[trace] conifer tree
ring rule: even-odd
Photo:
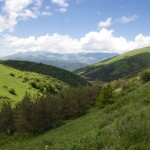
[[[0,133],[7,134],[12,134],[14,131],[14,126],[13,111],[11,105],[9,102],[4,102],[2,105],[2,107],[0,113]]]

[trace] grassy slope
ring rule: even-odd
[[[32,62],[22,61],[9,60],[7,61],[1,61],[0,63],[7,65],[20,70],[26,71],[30,71],[46,75],[53,77],[66,83],[72,86],[85,85],[89,84],[86,80],[77,75],[70,72],[66,70],[49,65],[42,64],[40,63],[36,63]]]
[[[67,122],[62,126],[47,132],[46,133],[36,137],[25,137],[17,135],[9,138],[1,137],[0,148],[2,150],[21,150],[19,149],[26,150],[40,150],[45,149],[45,145],[49,145],[48,149],[55,150],[69,150],[73,149],[80,150],[93,150],[97,149],[110,150],[123,150],[127,149],[134,150],[138,149],[141,150],[146,150],[150,149],[150,141],[149,137],[150,133],[150,87],[150,82],[142,85],[139,81],[135,84],[131,85],[124,91],[124,95],[121,95],[115,98],[115,103],[106,107],[103,109],[93,109],[86,115],[82,117],[75,120],[71,120]]]
[[[132,51],[129,52],[116,57],[111,58],[95,64],[75,71],[75,73],[79,74],[91,80],[95,80],[96,79],[104,81],[110,81],[124,76],[129,75],[138,71],[144,68],[146,68],[150,66],[150,47],[145,47],[147,48],[144,48]]]
[[[67,87],[67,84],[54,78],[42,75],[37,73],[27,72],[20,71],[10,67],[0,64],[0,71],[1,69],[0,76],[0,104],[1,104],[3,100],[11,101],[12,104],[16,103],[16,102],[21,100],[25,93],[26,92],[28,91],[32,95],[36,94],[37,92],[40,93],[40,91],[32,87],[31,88],[30,82],[38,79],[39,81],[43,83],[43,86],[46,82],[48,83],[53,87],[54,87],[56,90],[58,85],[63,87]],[[15,89],[17,95],[14,95],[9,92],[9,88],[10,90],[11,88]],[[24,79],[28,79],[28,81],[24,82],[23,81]],[[14,76],[9,75],[11,74],[12,72]]]
[[[144,48],[133,50],[121,55],[108,59],[101,62],[99,62],[93,65],[94,66],[98,66],[112,63],[120,60],[125,58],[130,57],[141,54],[142,53],[150,53],[150,47],[146,47]]]

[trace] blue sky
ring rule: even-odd
[[[122,53],[133,49],[142,47],[146,46],[150,46],[150,18],[149,16],[150,12],[149,8],[150,4],[150,0],[18,0],[0,0],[0,47],[1,55],[7,55],[18,52],[35,51],[47,51],[63,53],[93,52],[115,52]]]

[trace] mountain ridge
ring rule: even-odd
[[[150,67],[150,47],[144,47],[146,48],[137,49],[112,58],[110,58],[92,65],[87,66],[76,70],[73,72],[84,77],[89,80],[96,80],[107,81],[111,81],[137,72],[145,68],[146,68]]]
[[[33,52],[19,53],[8,56],[2,57],[0,59],[3,60],[16,60],[29,61],[33,62],[42,63],[49,65],[51,65],[64,69],[71,71],[73,71],[77,69],[89,65],[87,64],[92,64],[97,62],[101,60],[108,59],[106,58],[112,57],[118,54],[116,53],[85,53],[69,54],[65,54],[53,53],[45,51],[45,52],[40,51],[38,52]]]

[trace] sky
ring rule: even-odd
[[[150,29],[149,31],[150,23],[150,10],[149,8],[150,4],[150,0],[0,0],[0,56],[9,55],[20,52],[37,51],[47,51],[61,53],[76,53],[105,52],[112,52],[123,53],[135,49],[143,47],[150,46]]]

